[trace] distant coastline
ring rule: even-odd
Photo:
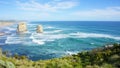
[[[1,28],[2,28],[14,25],[15,24],[20,22],[24,22],[25,21],[21,21],[9,20],[0,20],[0,31],[1,30]],[[1,31],[0,32],[0,36],[2,36],[6,34],[4,31]]]
[[[0,29],[5,27],[10,26],[16,23],[13,21],[0,21]],[[5,34],[3,30],[2,33],[0,30],[0,36],[2,36],[6,34],[6,32]]]
[[[0,29],[2,27],[9,26],[14,24],[14,22],[0,22]]]

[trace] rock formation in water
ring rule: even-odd
[[[36,31],[38,33],[43,33],[43,29],[42,25],[38,25]]]
[[[23,22],[21,23],[19,23],[17,27],[17,32],[19,33],[23,33],[27,31],[27,27],[25,23]]]

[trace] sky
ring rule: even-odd
[[[0,0],[0,20],[20,20],[37,21],[120,21],[120,0]]]

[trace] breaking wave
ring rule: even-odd
[[[45,44],[47,42],[51,42],[59,39],[68,38],[107,38],[111,39],[120,40],[120,37],[110,35],[106,34],[89,33],[79,32],[74,33],[62,34],[58,33],[60,34],[50,34],[50,32],[46,33],[42,33],[42,34],[37,33],[33,33],[28,37],[24,37],[14,36],[14,35],[10,37],[7,37],[6,41],[4,42],[7,44],[17,44],[29,42],[28,43],[30,42],[35,43],[41,45]],[[53,33],[57,32],[61,32],[63,30],[57,30],[53,31]],[[93,44],[92,42],[91,44]]]
[[[11,31],[15,31],[16,29],[11,27],[7,27],[5,28]]]
[[[40,40],[33,39],[32,42],[42,45],[46,43],[45,42]]]
[[[102,34],[92,33],[86,33],[82,32],[78,32],[76,33],[72,33],[68,35],[74,36],[78,38],[109,38],[117,40],[120,40],[120,37],[110,35],[106,34]]]
[[[16,37],[7,37],[6,41],[4,42],[7,44],[18,44],[22,42]]]
[[[67,38],[68,36],[65,34],[59,34],[53,35],[55,34],[51,35],[47,34],[42,33],[44,34],[32,33],[32,35],[30,37],[34,43],[40,44],[41,45],[46,43],[44,42],[48,42],[53,41],[57,39]]]
[[[58,33],[63,31],[61,30],[55,30],[51,31],[46,31],[43,33]]]
[[[67,51],[66,50],[65,54],[70,55],[77,54],[79,52]]]
[[[49,29],[55,28],[56,27],[50,26],[45,27]]]

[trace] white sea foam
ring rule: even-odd
[[[45,42],[41,40],[32,39],[34,40],[31,40],[35,43],[42,45],[46,43]]]
[[[55,28],[56,27],[50,26],[45,27],[49,29]]]
[[[56,39],[67,38],[69,36],[66,34],[49,34],[51,35],[47,34],[42,34],[36,33],[32,33],[31,37],[29,37],[33,39],[33,36],[35,38],[46,39],[47,40],[52,39]]]
[[[6,38],[5,44],[23,44],[29,41],[26,40],[29,38],[25,37],[18,37],[10,36]]]
[[[10,27],[6,27],[6,29],[7,29],[11,31],[17,30],[14,28]]]
[[[51,31],[46,31],[43,33],[58,33],[62,31],[63,30],[55,30]]]
[[[120,40],[120,37],[110,35],[106,34],[102,34],[92,33],[88,33],[79,32],[75,33],[72,33],[68,35],[74,36],[80,38],[112,38],[110,39]]]
[[[50,42],[60,39],[67,38],[71,38],[69,37],[74,38],[108,38],[118,40],[120,40],[120,37],[115,36],[106,34],[103,34],[91,33],[77,32],[77,33],[63,34],[59,34],[61,33],[57,34],[44,33],[38,34],[40,33],[32,33],[30,37],[29,38],[27,37],[20,37],[13,34],[13,36],[12,34],[10,38],[10,36],[6,38],[8,39],[4,42],[7,44],[17,44],[25,42],[29,42],[28,43],[30,42],[42,45],[46,43],[46,42]],[[57,31],[53,31],[55,32],[59,32],[62,30],[55,30]],[[30,40],[32,41],[27,41]],[[90,43],[93,44],[95,43]]]
[[[7,37],[7,40],[4,42],[7,44],[18,44],[22,42],[16,37]]]
[[[29,24],[31,23],[27,24],[29,26],[36,26],[38,24]]]
[[[7,34],[12,33],[9,31],[3,31]]]
[[[24,32],[30,34],[32,32],[29,31]]]
[[[63,31],[61,30],[55,30],[52,32],[57,33]]]
[[[33,42],[40,44],[42,43],[42,45],[44,41],[44,45],[46,41],[47,42],[53,41],[57,39],[67,38],[68,36],[65,34],[57,34],[53,35],[55,34],[50,35],[48,34],[44,34],[32,33],[32,35],[30,37],[31,40],[32,38]],[[41,43],[38,43],[39,42]]]
[[[92,45],[95,43],[90,43]]]
[[[44,41],[37,39],[38,35],[37,33],[32,33],[30,37],[31,40],[32,38],[32,42],[38,44],[43,45],[44,43]]]
[[[66,51],[65,54],[70,55],[77,54],[78,52]]]
[[[103,34],[89,33],[77,32],[77,33],[63,34],[50,34],[42,33],[44,34],[32,33],[32,34],[30,38],[34,41],[32,42],[35,42],[42,45],[43,44],[45,44],[45,42],[52,41],[54,41],[58,39],[69,38],[69,37],[76,38],[108,38],[118,40],[120,40],[120,37],[113,36],[111,35]],[[95,43],[90,43],[93,44]]]

